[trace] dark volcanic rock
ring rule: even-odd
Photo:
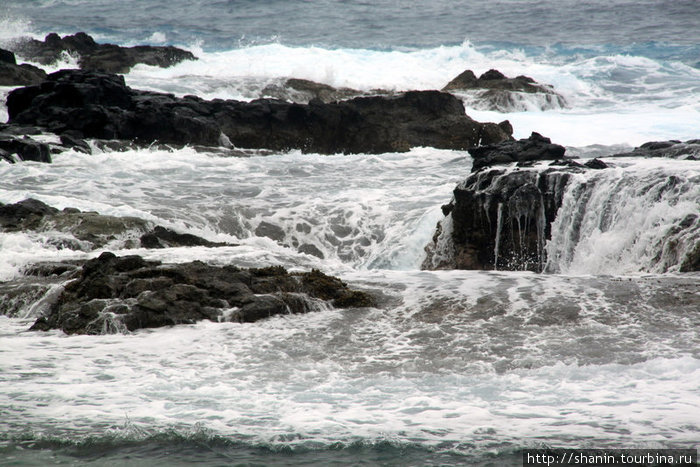
[[[591,177],[584,183],[577,184],[567,203],[568,212],[559,213],[567,186],[572,175],[594,170],[609,170],[610,162],[593,159],[582,164],[572,160],[558,160],[544,167],[526,168],[532,159],[549,159],[563,155],[563,148],[534,133],[530,139],[483,148],[483,153],[474,154],[476,171],[454,189],[452,201],[443,207],[444,219],[439,223],[432,242],[426,247],[427,256],[422,266],[426,269],[490,269],[542,271],[547,261],[545,243],[551,239],[552,224],[559,214],[569,221],[565,241],[575,249],[583,220],[587,213],[604,214],[608,219],[599,221],[598,228],[605,229],[610,217],[616,216],[614,208],[606,205],[610,202],[619,202],[619,192],[629,196],[628,186],[636,186],[635,175],[621,180],[618,184],[621,191],[609,193],[610,186],[605,184],[606,176]],[[668,227],[653,248],[658,251],[649,259],[651,269],[664,271],[677,267],[680,273],[700,270],[700,244],[697,240],[699,215],[690,214]],[[653,184],[644,178],[638,188],[639,196],[653,203],[670,195],[666,202],[673,203],[675,196],[693,186],[692,178],[682,183],[681,177],[661,175]],[[685,143],[649,143],[626,155],[650,157],[679,157],[689,159],[700,141],[693,140]],[[519,161],[517,167],[499,168],[486,168],[483,157],[494,163]],[[590,201],[597,197],[599,204]]]
[[[31,330],[61,329],[68,334],[97,334],[181,324],[191,324],[201,320],[251,322],[279,314],[300,313],[321,309],[326,302],[339,307],[371,306],[373,300],[367,293],[351,290],[337,278],[327,276],[315,270],[309,273],[289,273],[282,267],[244,270],[233,266],[215,267],[197,261],[183,264],[165,264],[145,260],[138,256],[118,257],[111,253],[104,253],[97,258],[86,262],[78,279],[68,284],[46,315],[35,322]]]
[[[134,239],[150,229],[150,223],[141,219],[133,217],[118,217],[99,214],[95,212],[82,212],[78,209],[68,208],[61,211],[35,199],[28,199],[14,204],[0,206],[0,231],[57,231],[71,234],[74,239],[62,238],[58,247],[85,251],[103,247],[110,242],[120,239],[125,243],[124,247],[134,247],[138,245]]]
[[[541,271],[545,262],[544,242],[551,237],[551,226],[561,205],[566,185],[571,174],[586,169],[582,167],[565,167],[550,167],[543,171],[533,170],[522,170],[508,171],[501,169],[484,170],[474,173],[456,187],[450,205],[443,207],[446,217],[439,225],[432,243],[426,248],[427,256],[422,269],[487,269]]]
[[[0,48],[0,86],[16,86],[38,84],[46,79],[46,73],[41,69],[29,64],[17,64],[14,53]]]
[[[473,148],[468,151],[474,160],[472,168],[473,172],[489,166],[501,164],[509,164],[515,162],[526,162],[542,160],[554,160],[563,159],[565,152],[565,148],[560,145],[551,143],[550,139],[542,136],[534,131],[529,138],[515,141],[507,141],[496,144],[482,146]]]
[[[127,73],[132,66],[141,63],[154,66],[167,67],[186,60],[196,60],[195,56],[190,52],[170,46],[146,46],[124,47],[112,44],[98,44],[87,34],[80,32],[74,35],[67,35],[62,38],[54,33],[47,35],[44,41],[29,39],[18,41],[13,46],[14,52],[29,60],[35,61],[45,65],[54,63],[65,53],[79,56],[79,64],[82,69],[120,73]]]
[[[157,248],[202,246],[206,247],[237,246],[235,245],[218,242],[211,242],[195,235],[184,233],[179,233],[161,226],[156,226],[153,230],[143,235],[140,240],[142,248]]]
[[[211,242],[191,234],[181,233],[159,226],[151,229],[151,223],[135,217],[119,217],[99,214],[95,212],[83,212],[74,208],[67,208],[61,211],[35,199],[28,199],[14,204],[0,205],[0,231],[14,232],[19,231],[57,231],[71,234],[74,239],[62,238],[57,247],[86,251],[104,247],[114,241],[119,241],[123,247],[131,248],[140,246],[146,248],[159,248],[183,246],[203,246],[207,247],[234,246],[230,244]]]
[[[513,78],[508,78],[500,72],[492,69],[486,72],[477,78],[471,70],[466,70],[447,84],[442,90],[446,92],[473,92],[474,100],[471,104],[478,108],[501,111],[528,110],[528,106],[523,99],[523,95],[537,95],[539,103],[539,108],[543,110],[566,107],[566,101],[563,96],[555,92],[551,86],[544,84],[540,84],[531,78],[523,75]]]
[[[28,136],[19,136],[12,134],[6,133],[0,128],[0,158],[12,163],[19,161],[31,161],[48,163],[52,162],[50,147],[46,144],[35,140]]]
[[[324,103],[329,103],[366,95],[375,95],[377,94],[386,95],[393,94],[388,91],[384,92],[378,91],[369,93],[345,87],[338,88],[325,84],[303,79],[294,78],[290,78],[278,84],[271,84],[262,89],[261,96],[284,100],[292,102],[306,104],[315,99],[319,100]]]
[[[466,116],[462,103],[452,95],[435,91],[413,91],[392,97],[362,97],[336,103],[324,104],[316,100],[307,105],[293,104],[275,100],[261,100],[246,102],[216,100],[206,101],[193,96],[178,98],[170,95],[134,90],[126,87],[122,76],[76,70],[62,70],[49,76],[47,81],[38,86],[25,87],[11,92],[7,100],[10,123],[37,125],[59,134],[71,130],[90,138],[132,140],[140,144],[162,143],[219,146],[224,141],[237,147],[280,150],[299,149],[306,152],[331,153],[375,153],[405,151],[417,146],[429,146],[446,149],[466,149],[482,144],[490,144],[510,139],[506,126],[477,122]]]
[[[59,210],[35,199],[27,199],[17,203],[4,205],[0,203],[0,228],[5,231],[35,230],[46,216],[52,216],[58,214]]]
[[[695,139],[684,142],[676,140],[652,142],[645,143],[629,152],[615,154],[609,157],[660,157],[677,159],[700,160],[700,140]]]

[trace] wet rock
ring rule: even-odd
[[[11,51],[0,49],[0,86],[23,86],[36,84],[40,83],[46,79],[46,72],[39,68],[29,64],[17,64],[15,56]]]
[[[80,133],[72,131],[68,131],[60,135],[60,140],[63,147],[77,151],[86,154],[91,154],[92,150],[86,141],[79,137]]]
[[[684,160],[700,160],[700,140],[695,139],[684,142],[676,140],[649,142],[645,143],[629,152],[615,154],[609,157],[660,157]]]
[[[10,204],[0,205],[0,228],[5,231],[36,230],[45,216],[52,216],[58,214],[59,210],[35,199],[27,199],[16,203]]]
[[[680,266],[679,272],[700,272],[700,241],[698,241],[693,249],[686,256]]]
[[[493,165],[508,164],[515,162],[524,162],[544,160],[557,160],[563,158],[566,150],[563,146],[551,143],[551,140],[534,131],[529,138],[515,141],[506,141],[499,143],[472,148],[468,151],[474,160],[472,168],[473,172]]]
[[[544,170],[519,170],[487,169],[474,173],[456,187],[446,216],[439,224],[432,241],[426,248],[427,256],[421,268],[425,269],[471,269],[526,270],[541,272],[546,261],[544,245],[551,236],[551,226],[561,205],[566,185],[571,174],[586,169],[586,167],[550,167]]]
[[[223,242],[211,242],[200,237],[186,233],[179,233],[161,226],[156,226],[155,228],[141,237],[140,241],[143,248],[157,248],[184,247],[201,246],[208,247],[237,246]]]
[[[50,296],[55,289],[56,280],[38,280],[34,277],[21,277],[6,281],[0,281],[0,316],[17,317],[24,318],[30,316],[37,316],[33,313],[39,313],[48,308],[51,301],[55,299],[55,296]]]
[[[298,247],[298,251],[301,253],[308,254],[319,258],[324,260],[325,256],[319,248],[312,244],[305,243]]]
[[[527,100],[524,96],[535,96],[538,107],[542,110],[558,108],[563,108],[567,106],[566,100],[549,85],[537,83],[534,79],[522,75],[515,78],[508,78],[499,71],[492,69],[478,77],[470,70],[466,70],[448,83],[441,91],[448,92],[469,92],[472,97],[471,106],[485,110],[508,111],[529,110],[530,102],[535,102],[531,99]]]
[[[216,247],[237,245],[220,242],[212,242],[189,233],[179,233],[161,226],[151,227],[151,223],[140,218],[103,215],[93,212],[84,212],[74,208],[66,208],[61,211],[35,199],[27,199],[14,204],[0,205],[0,231],[40,231],[57,231],[71,234],[74,240],[64,239],[58,247],[86,251],[104,247],[111,242],[117,241],[120,247],[129,248],[140,247],[147,248],[188,247],[194,246]]]
[[[488,269],[542,271],[546,261],[545,243],[551,236],[551,226],[561,206],[565,190],[570,177],[591,168],[570,159],[564,159],[565,148],[535,132],[529,138],[475,148],[469,151],[474,159],[472,174],[455,188],[452,201],[441,209],[446,217],[439,224],[432,241],[426,248],[427,255],[422,267],[426,269]],[[541,160],[554,160],[546,168],[528,168]],[[516,162],[516,167],[503,168],[491,167]]]
[[[604,169],[609,167],[609,165],[603,161],[599,159],[595,158],[588,161],[583,164],[584,165],[589,168],[600,170],[600,169]]]
[[[473,173],[455,188],[452,201],[442,208],[445,217],[438,225],[432,241],[426,248],[427,255],[422,267],[426,269],[486,269],[543,271],[547,261],[545,245],[551,238],[551,227],[559,212],[568,183],[573,175],[592,170],[607,170],[612,164],[595,158],[582,164],[570,159],[560,159],[565,148],[551,143],[549,139],[535,133],[528,139],[470,150],[475,159]],[[699,270],[700,247],[691,236],[698,223],[698,216],[688,215],[667,230],[652,261],[667,261],[662,270],[678,265],[680,273]],[[646,144],[626,155],[653,157],[677,157],[686,158],[698,148],[693,140],[683,143],[676,141]],[[574,238],[590,195],[583,184],[584,191],[572,196],[581,198],[577,212],[564,214],[571,217]],[[676,189],[680,179],[675,176],[668,176],[664,183],[657,186],[657,198],[662,192]],[[529,168],[532,162],[541,159],[558,159],[546,166]],[[517,167],[490,167],[488,166],[517,161]],[[595,181],[588,188],[594,189]]]
[[[417,146],[428,146],[445,149],[462,149],[509,140],[510,136],[502,125],[475,122],[466,115],[461,101],[449,94],[436,91],[413,91],[390,97],[360,97],[341,102],[326,104],[314,99],[308,106],[267,99],[245,102],[216,100],[206,101],[193,96],[178,98],[172,95],[132,90],[126,86],[122,76],[76,70],[63,70],[48,76],[48,80],[40,85],[16,89],[8,95],[7,104],[10,123],[36,125],[58,134],[73,130],[87,138],[128,140],[143,145],[155,143],[219,146],[223,140],[238,148],[263,148],[275,150],[300,149],[305,152],[330,153],[375,153],[405,151]]]
[[[12,46],[13,51],[26,59],[46,65],[52,64],[59,60],[63,54],[77,55],[80,68],[87,70],[104,71],[114,73],[126,73],[135,65],[141,63],[154,66],[168,67],[186,60],[197,60],[191,52],[170,46],[146,46],[124,47],[112,44],[97,44],[92,37],[82,32],[62,37],[54,33],[48,34],[43,42],[33,39],[26,39],[15,42]]]
[[[266,221],[262,221],[255,230],[255,235],[261,237],[265,237],[269,238],[278,242],[283,242],[285,238],[285,232],[282,228],[275,224]]]
[[[372,92],[366,92],[344,87],[338,88],[325,84],[303,79],[291,78],[279,84],[271,84],[265,87],[261,92],[261,96],[271,98],[284,100],[296,103],[306,104],[315,99],[325,103],[335,102],[361,96],[370,95],[389,95],[393,93],[379,90]]]
[[[183,264],[164,264],[134,256],[119,257],[106,251],[98,257],[84,263],[80,277],[67,285],[45,316],[38,319],[30,329],[35,330],[61,329],[68,334],[96,334],[182,324],[191,324],[201,320],[252,322],[280,314],[308,312],[319,308],[315,305],[318,301],[340,307],[372,306],[373,299],[364,292],[351,290],[340,280],[316,271],[290,274],[284,268],[278,267],[245,270],[233,266],[215,267],[197,261]]]
[[[52,163],[51,151],[48,144],[37,141],[29,136],[18,136],[13,134],[7,133],[0,129],[0,159],[3,159],[10,163],[22,161],[31,161],[47,163]]]
[[[14,65],[18,64],[16,62],[16,58],[13,52],[0,48],[0,63],[5,64]]]

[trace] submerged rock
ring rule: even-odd
[[[89,144],[73,131],[68,131],[59,135],[47,131],[37,126],[29,125],[0,123],[0,158],[10,163],[14,163],[22,161],[31,161],[47,163],[51,163],[53,154],[61,153],[68,150],[72,150],[86,154],[91,154],[92,150]],[[41,141],[37,139],[40,134]]]
[[[566,100],[549,85],[537,83],[534,79],[522,75],[515,78],[508,78],[499,71],[492,69],[478,77],[470,70],[466,70],[448,83],[442,90],[446,92],[469,92],[472,98],[471,104],[476,108],[506,112],[524,110],[529,110],[530,104],[527,102],[536,102],[540,110],[563,108],[567,106]]]
[[[172,95],[134,90],[126,86],[122,76],[77,70],[63,70],[48,76],[48,80],[40,85],[17,89],[8,94],[7,105],[11,123],[36,125],[58,134],[73,131],[81,137],[130,140],[143,145],[155,143],[219,146],[223,141],[236,147],[281,150],[300,149],[305,152],[330,153],[375,153],[405,151],[417,146],[428,146],[445,149],[464,149],[511,139],[507,126],[476,122],[466,115],[462,103],[452,95],[435,91],[413,91],[390,97],[361,97],[341,102],[326,104],[316,100],[304,105],[268,99],[245,102],[217,100],[206,101],[194,96],[179,98]]]
[[[615,154],[610,157],[660,157],[685,160],[700,160],[700,139],[694,139],[683,142],[676,140],[647,142],[629,152]]]
[[[161,226],[156,226],[149,232],[141,236],[140,240],[142,248],[157,248],[201,246],[208,247],[235,246],[235,245],[222,242],[212,242],[191,234],[185,233],[179,233]]]
[[[15,56],[11,51],[0,49],[0,86],[20,86],[38,84],[45,80],[47,75],[43,70],[30,64],[17,64]]]
[[[321,309],[326,306],[347,307],[371,306],[374,300],[366,293],[349,289],[342,281],[315,270],[308,273],[288,273],[283,267],[271,267],[259,269],[241,269],[234,266],[214,267],[197,261],[183,264],[164,264],[134,256],[119,257],[107,252],[83,264],[79,278],[68,284],[46,315],[36,321],[30,330],[60,329],[69,334],[98,334],[182,324],[191,324],[201,320],[252,322],[279,314],[302,313]]]
[[[124,47],[112,44],[97,44],[92,37],[82,32],[73,35],[68,35],[61,38],[58,34],[51,33],[42,41],[31,39],[26,39],[15,42],[12,46],[14,52],[27,59],[46,65],[52,64],[59,60],[63,54],[77,55],[79,64],[82,69],[89,70],[104,71],[114,73],[126,73],[135,65],[141,63],[154,66],[168,67],[186,60],[197,60],[191,52],[171,46],[144,46]]]
[[[311,100],[318,100],[324,103],[328,103],[368,95],[389,95],[394,93],[386,91],[367,92],[349,88],[342,87],[338,88],[325,84],[303,79],[293,78],[289,78],[278,84],[271,84],[262,89],[261,93],[261,97],[279,99],[296,103],[308,104]]]
[[[119,217],[99,214],[95,212],[83,212],[74,208],[57,209],[35,199],[27,199],[17,203],[5,205],[0,204],[0,232],[36,231],[41,232],[56,231],[71,235],[58,237],[54,241],[57,247],[85,251],[102,248],[115,241],[123,248],[132,248],[140,246],[144,248],[159,248],[187,246],[203,246],[207,247],[234,246],[230,244],[211,242],[191,234],[179,233],[161,226],[152,227],[152,223],[136,217]]]
[[[4,131],[4,127],[0,126],[0,160],[4,160],[10,163],[15,163],[21,161],[31,161],[47,163],[52,163],[51,150],[48,144],[38,141],[27,135],[18,135]]]

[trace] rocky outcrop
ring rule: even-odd
[[[67,285],[47,314],[36,321],[30,330],[60,329],[69,334],[99,334],[182,324],[191,324],[201,320],[245,322],[252,322],[281,314],[310,312],[332,306],[345,308],[371,306],[374,300],[366,293],[349,289],[342,281],[315,270],[307,273],[288,273],[283,267],[271,267],[259,269],[241,269],[234,266],[214,267],[197,261],[183,264],[164,264],[134,256],[119,257],[107,252],[84,264],[78,278]]]
[[[551,143],[550,139],[533,132],[529,138],[475,148],[469,151],[473,158],[472,174],[455,188],[452,201],[443,207],[445,218],[439,223],[432,241],[426,248],[427,255],[422,267],[426,269],[485,269],[542,271],[546,262],[545,243],[551,236],[551,226],[561,205],[567,183],[572,174],[601,167],[591,167],[565,158],[565,147]],[[552,161],[546,169],[528,168],[538,161]],[[517,163],[516,167],[499,168],[495,166]]]
[[[610,157],[660,157],[687,160],[700,160],[700,139],[694,139],[683,142],[676,140],[647,142],[629,152],[615,154]]]
[[[542,171],[535,169],[487,169],[474,173],[453,190],[454,199],[442,208],[446,216],[440,223],[432,241],[426,248],[427,256],[421,268],[432,269],[527,270],[541,272],[546,260],[544,247],[547,239],[551,238],[551,226],[561,205],[565,187],[572,172],[587,170],[585,167],[555,166]]]
[[[469,152],[473,159],[472,172],[477,171],[490,166],[502,164],[510,164],[516,162],[520,164],[542,160],[558,160],[563,158],[565,153],[565,148],[560,145],[551,143],[550,139],[539,134],[534,131],[529,138],[515,141],[507,141],[496,144],[482,146],[469,149]]]
[[[470,98],[469,103],[476,108],[487,110],[493,110],[505,112],[529,110],[533,105],[541,110],[563,108],[567,106],[566,100],[549,85],[537,83],[534,79],[522,75],[515,78],[508,78],[497,70],[491,69],[478,77],[470,70],[466,70],[448,83],[441,91],[467,93]]]
[[[92,154],[92,149],[89,144],[73,131],[69,130],[59,135],[49,132],[42,128],[30,125],[0,123],[0,159],[12,163],[23,161],[30,161],[52,163],[52,155],[57,154],[70,150],[87,154]]]
[[[192,247],[195,246],[212,247],[235,246],[235,245],[222,242],[212,242],[191,234],[185,233],[179,233],[161,226],[155,226],[152,230],[141,236],[140,241],[141,247],[146,248]]]
[[[140,144],[162,143],[215,146],[232,145],[237,147],[281,150],[300,149],[305,152],[330,153],[375,153],[405,151],[417,146],[428,146],[445,149],[462,149],[509,140],[508,126],[476,122],[466,115],[462,103],[452,95],[435,91],[413,91],[390,97],[362,97],[336,103],[324,104],[316,100],[304,105],[266,99],[247,102],[216,100],[208,101],[192,96],[181,98],[165,94],[133,90],[125,85],[123,76],[76,70],[63,70],[48,76],[48,80],[40,85],[16,89],[7,98],[9,122],[36,125],[58,134],[71,130],[81,137],[132,140]]]
[[[22,86],[36,84],[40,83],[46,79],[46,73],[39,68],[29,64],[17,64],[15,54],[9,51],[0,48],[0,86]]]
[[[280,83],[275,83],[267,85],[261,92],[261,97],[271,98],[285,100],[290,102],[306,104],[315,99],[324,103],[328,103],[368,95],[388,95],[393,94],[388,91],[366,92],[354,89],[342,87],[338,88],[325,84],[303,79],[293,78],[289,78]]]
[[[13,51],[26,59],[46,65],[52,64],[59,60],[64,53],[79,56],[78,62],[81,68],[87,70],[103,71],[113,73],[126,73],[135,65],[141,63],[161,67],[168,67],[186,60],[197,60],[191,52],[170,46],[145,46],[123,47],[112,44],[97,44],[92,37],[82,32],[73,35],[67,35],[62,38],[57,34],[51,33],[42,41],[31,39],[26,39],[15,42],[12,46]]]
[[[635,197],[640,206],[651,206],[657,203],[673,203],[677,196],[683,196],[692,203],[694,179],[660,173],[658,177],[633,172],[627,177],[609,177],[604,174],[594,176],[592,171],[603,171],[616,166],[615,157],[670,157],[691,160],[698,147],[697,141],[662,143],[657,142],[647,143],[630,153],[606,157],[606,161],[592,159],[582,163],[565,157],[564,148],[551,143],[549,139],[534,133],[530,138],[472,150],[474,164],[473,173],[455,188],[451,202],[443,207],[444,219],[439,223],[432,241],[426,248],[427,255],[422,267],[426,269],[476,269],[521,270],[557,272],[568,265],[582,237],[594,232],[623,228],[647,229],[641,225],[627,226],[614,209],[620,197]],[[689,214],[670,220],[649,245],[651,251],[642,269],[661,272],[671,271],[690,272],[700,269],[699,217],[690,208]],[[558,237],[545,248],[545,244],[552,239],[552,226],[557,219]],[[533,163],[555,159],[546,165]],[[585,172],[589,173],[575,179],[571,177]],[[564,195],[570,187],[570,193],[564,203]],[[553,256],[547,259],[547,251]]]
[[[84,212],[74,208],[57,209],[35,199],[27,199],[17,203],[4,205],[0,204],[0,232],[34,231],[38,232],[57,231],[70,235],[55,237],[56,247],[82,251],[90,251],[107,246],[114,242],[121,248],[155,248],[201,246],[209,247],[236,246],[231,244],[211,242],[191,234],[179,233],[161,226],[153,227],[152,223],[136,217],[119,217],[99,214],[95,212]]]
[[[35,140],[28,135],[19,136],[8,132],[4,132],[0,124],[0,160],[4,160],[10,163],[22,161],[31,161],[48,163],[52,162],[51,153],[49,145],[45,143]]]

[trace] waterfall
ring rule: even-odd
[[[695,162],[643,160],[635,162],[629,167],[582,173],[571,178],[564,194],[562,205],[551,227],[551,239],[547,242],[545,271],[556,273],[587,274],[624,274],[642,272],[662,273],[692,270],[697,267],[697,257],[700,246],[700,173]]]

